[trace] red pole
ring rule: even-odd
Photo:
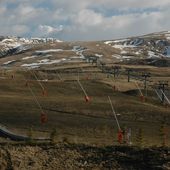
[[[122,144],[123,140],[123,131],[120,129],[118,132],[118,137],[117,135],[118,139],[119,144]]]

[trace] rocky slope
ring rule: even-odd
[[[170,148],[150,148],[142,149],[134,147],[120,146],[98,147],[94,147],[82,145],[63,144],[51,145],[41,145],[33,146],[25,145],[16,145],[0,146],[0,170],[11,169],[26,169],[37,170],[46,169],[51,170],[58,169],[63,170],[67,169],[72,170],[72,169],[76,170],[85,169],[89,170],[93,169],[110,170],[145,170],[159,170],[166,170],[170,169]]]

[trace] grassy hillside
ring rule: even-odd
[[[51,68],[44,70],[28,71],[26,72],[20,69],[5,71],[1,71],[0,94],[0,117],[1,123],[5,125],[10,129],[17,133],[27,134],[31,126],[34,132],[34,136],[49,136],[53,128],[57,129],[56,141],[61,141],[65,138],[70,141],[78,143],[83,143],[103,145],[117,143],[117,126],[109,103],[108,96],[110,96],[122,128],[132,128],[132,141],[134,145],[139,128],[143,130],[143,145],[161,145],[162,141],[160,133],[162,122],[166,125],[166,128],[169,133],[170,127],[170,115],[169,108],[161,104],[153,90],[149,87],[147,101],[143,102],[140,99],[140,94],[135,84],[135,81],[139,83],[140,88],[143,89],[143,83],[137,80],[134,80],[127,82],[127,77],[124,73],[116,79],[109,77],[99,69],[89,64],[81,64],[76,67],[67,64],[59,67],[57,69]],[[169,73],[168,68],[159,70],[155,67],[150,67],[138,66],[138,68],[152,73],[152,81],[155,82],[160,79],[169,79]],[[40,119],[41,111],[35,101],[29,89],[30,87],[48,117],[48,122],[45,124],[41,124]],[[90,98],[90,102],[85,102],[85,96],[77,81],[78,75],[81,83]],[[42,91],[42,87],[48,92],[48,96],[43,96]],[[170,137],[168,132],[167,141],[166,140],[168,146],[170,143]],[[79,72],[83,67],[83,73]],[[44,80],[42,81],[37,81],[37,79]],[[116,87],[116,91],[114,90],[114,86]],[[128,66],[134,68],[135,66]]]

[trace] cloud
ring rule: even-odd
[[[24,25],[14,25],[11,27],[5,25],[1,26],[1,28],[0,35],[13,36],[23,36],[27,35],[30,31],[30,28],[28,26]]]
[[[110,39],[130,36],[144,34],[157,31],[168,30],[170,27],[170,23],[168,22],[170,13],[169,9],[170,7],[170,0],[163,0],[159,1],[153,0],[87,0],[48,0],[48,2],[45,0],[0,0],[0,35],[6,35],[13,34],[21,36],[49,36],[58,37],[64,40],[89,40]]]
[[[61,25],[58,27],[54,27],[46,25],[39,25],[38,30],[40,36],[48,36],[56,34],[62,31],[63,31],[63,26]]]
[[[99,25],[102,21],[103,18],[101,14],[97,13],[93,12],[95,11],[85,9],[85,10],[80,11],[77,15],[74,15],[73,19],[72,17],[72,22],[78,25],[85,26],[92,26]]]
[[[7,10],[5,6],[1,6],[0,9],[0,15],[3,15],[6,11]]]
[[[12,29],[12,32],[17,35],[21,36],[29,32],[30,30],[28,29],[30,28],[25,25],[14,25]]]

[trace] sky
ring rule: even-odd
[[[170,30],[170,22],[169,18],[170,14],[170,0],[0,0],[0,35],[8,35],[26,37],[52,37],[67,41],[80,40],[102,40],[122,38],[156,32]]]

